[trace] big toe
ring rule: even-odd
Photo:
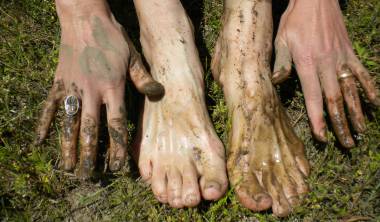
[[[222,168],[216,167],[212,168],[212,167],[206,168],[205,167],[204,174],[201,178],[200,182],[202,195],[204,199],[209,200],[216,200],[222,197],[226,191],[228,185],[227,176],[225,171],[225,167],[220,167]]]
[[[265,188],[269,193],[272,198],[273,203],[272,206],[272,210],[275,215],[280,217],[284,217],[290,214],[291,210],[291,207],[283,191],[283,187],[282,186],[274,175],[270,172],[263,171],[263,183]]]
[[[249,209],[257,212],[269,209],[272,205],[272,200],[270,196],[266,193],[251,194],[248,190],[241,188],[235,191],[238,199],[241,204]]]
[[[202,193],[203,197],[207,200],[216,200],[220,198],[225,192],[226,189],[223,182],[216,180],[209,179],[208,181],[207,178],[202,187]]]

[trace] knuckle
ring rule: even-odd
[[[340,93],[337,95],[331,96],[327,96],[326,98],[329,106],[340,106],[340,104],[343,104],[343,97]]]

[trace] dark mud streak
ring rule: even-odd
[[[108,127],[110,136],[114,143],[115,143],[121,146],[120,148],[124,148],[124,150],[127,146],[126,136],[127,134],[127,128],[125,124],[126,120],[123,118],[115,118],[110,121],[110,123]]]
[[[95,167],[97,148],[97,142],[98,135],[97,128],[97,124],[94,118],[91,117],[87,115],[82,123],[81,140],[81,162],[79,172],[81,178],[86,179],[90,177]]]
[[[51,90],[50,91],[39,120],[38,123],[36,135],[35,144],[41,144],[46,137],[47,135],[48,129],[52,121],[57,110],[59,101],[62,99],[65,93],[65,89],[64,85],[63,80],[60,79],[55,81]]]
[[[350,134],[345,116],[343,101],[342,97],[338,97],[338,99],[328,99],[330,117],[332,122],[333,128],[338,137],[339,141],[346,147],[350,147],[353,145],[351,140],[350,138]]]
[[[63,121],[63,136],[66,141],[70,141],[71,140],[74,138],[74,133],[75,125],[78,123],[79,119],[77,115],[75,116],[67,116]],[[72,142],[74,142],[73,140]]]

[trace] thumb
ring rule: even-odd
[[[163,96],[165,92],[163,85],[158,82],[149,74],[144,65],[142,61],[141,56],[134,46],[132,42],[129,37],[125,34],[126,39],[130,50],[130,60],[128,70],[129,68],[130,77],[132,81],[136,87],[139,92],[151,98],[158,98]]]
[[[288,48],[285,43],[276,40],[275,47],[276,53],[276,57],[272,79],[273,84],[278,84],[282,82],[288,78],[290,74],[291,70],[292,60],[290,52]]]

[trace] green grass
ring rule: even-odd
[[[274,221],[279,220],[269,212],[255,213],[241,207],[230,189],[226,196],[217,202],[202,202],[198,208],[177,210],[158,203],[154,198],[149,188],[140,182],[136,173],[120,173],[116,175],[106,175],[99,180],[91,183],[80,182],[71,175],[58,170],[59,152],[59,125],[60,115],[54,123],[48,140],[40,147],[33,146],[34,130],[39,111],[51,85],[57,63],[60,30],[53,2],[46,0],[37,0],[9,1],[1,0],[0,6],[0,220],[11,221],[52,221],[70,218],[79,221],[87,220],[114,221]],[[295,88],[295,92],[282,98],[292,117],[297,133],[303,140],[306,146],[308,158],[312,165],[312,173],[308,180],[312,190],[300,208],[283,221],[333,221],[361,219],[380,221],[380,110],[364,103],[364,108],[369,120],[367,134],[355,136],[359,146],[349,152],[336,147],[334,135],[329,133],[329,142],[325,145],[317,144],[311,137],[299,82],[295,77],[285,83]],[[190,16],[194,19],[201,56],[206,72],[206,81],[209,110],[219,136],[226,142],[226,132],[228,128],[227,111],[220,88],[212,81],[209,68],[210,58],[220,25],[220,18],[222,11],[222,0],[184,1]],[[376,0],[351,0],[344,11],[347,25],[357,53],[379,83],[380,63],[380,3]],[[120,21],[129,21],[126,27],[137,44],[138,31],[137,23],[131,6],[118,7],[117,15]],[[280,87],[278,91],[284,93],[284,87]],[[120,0],[114,4],[122,4]]]

